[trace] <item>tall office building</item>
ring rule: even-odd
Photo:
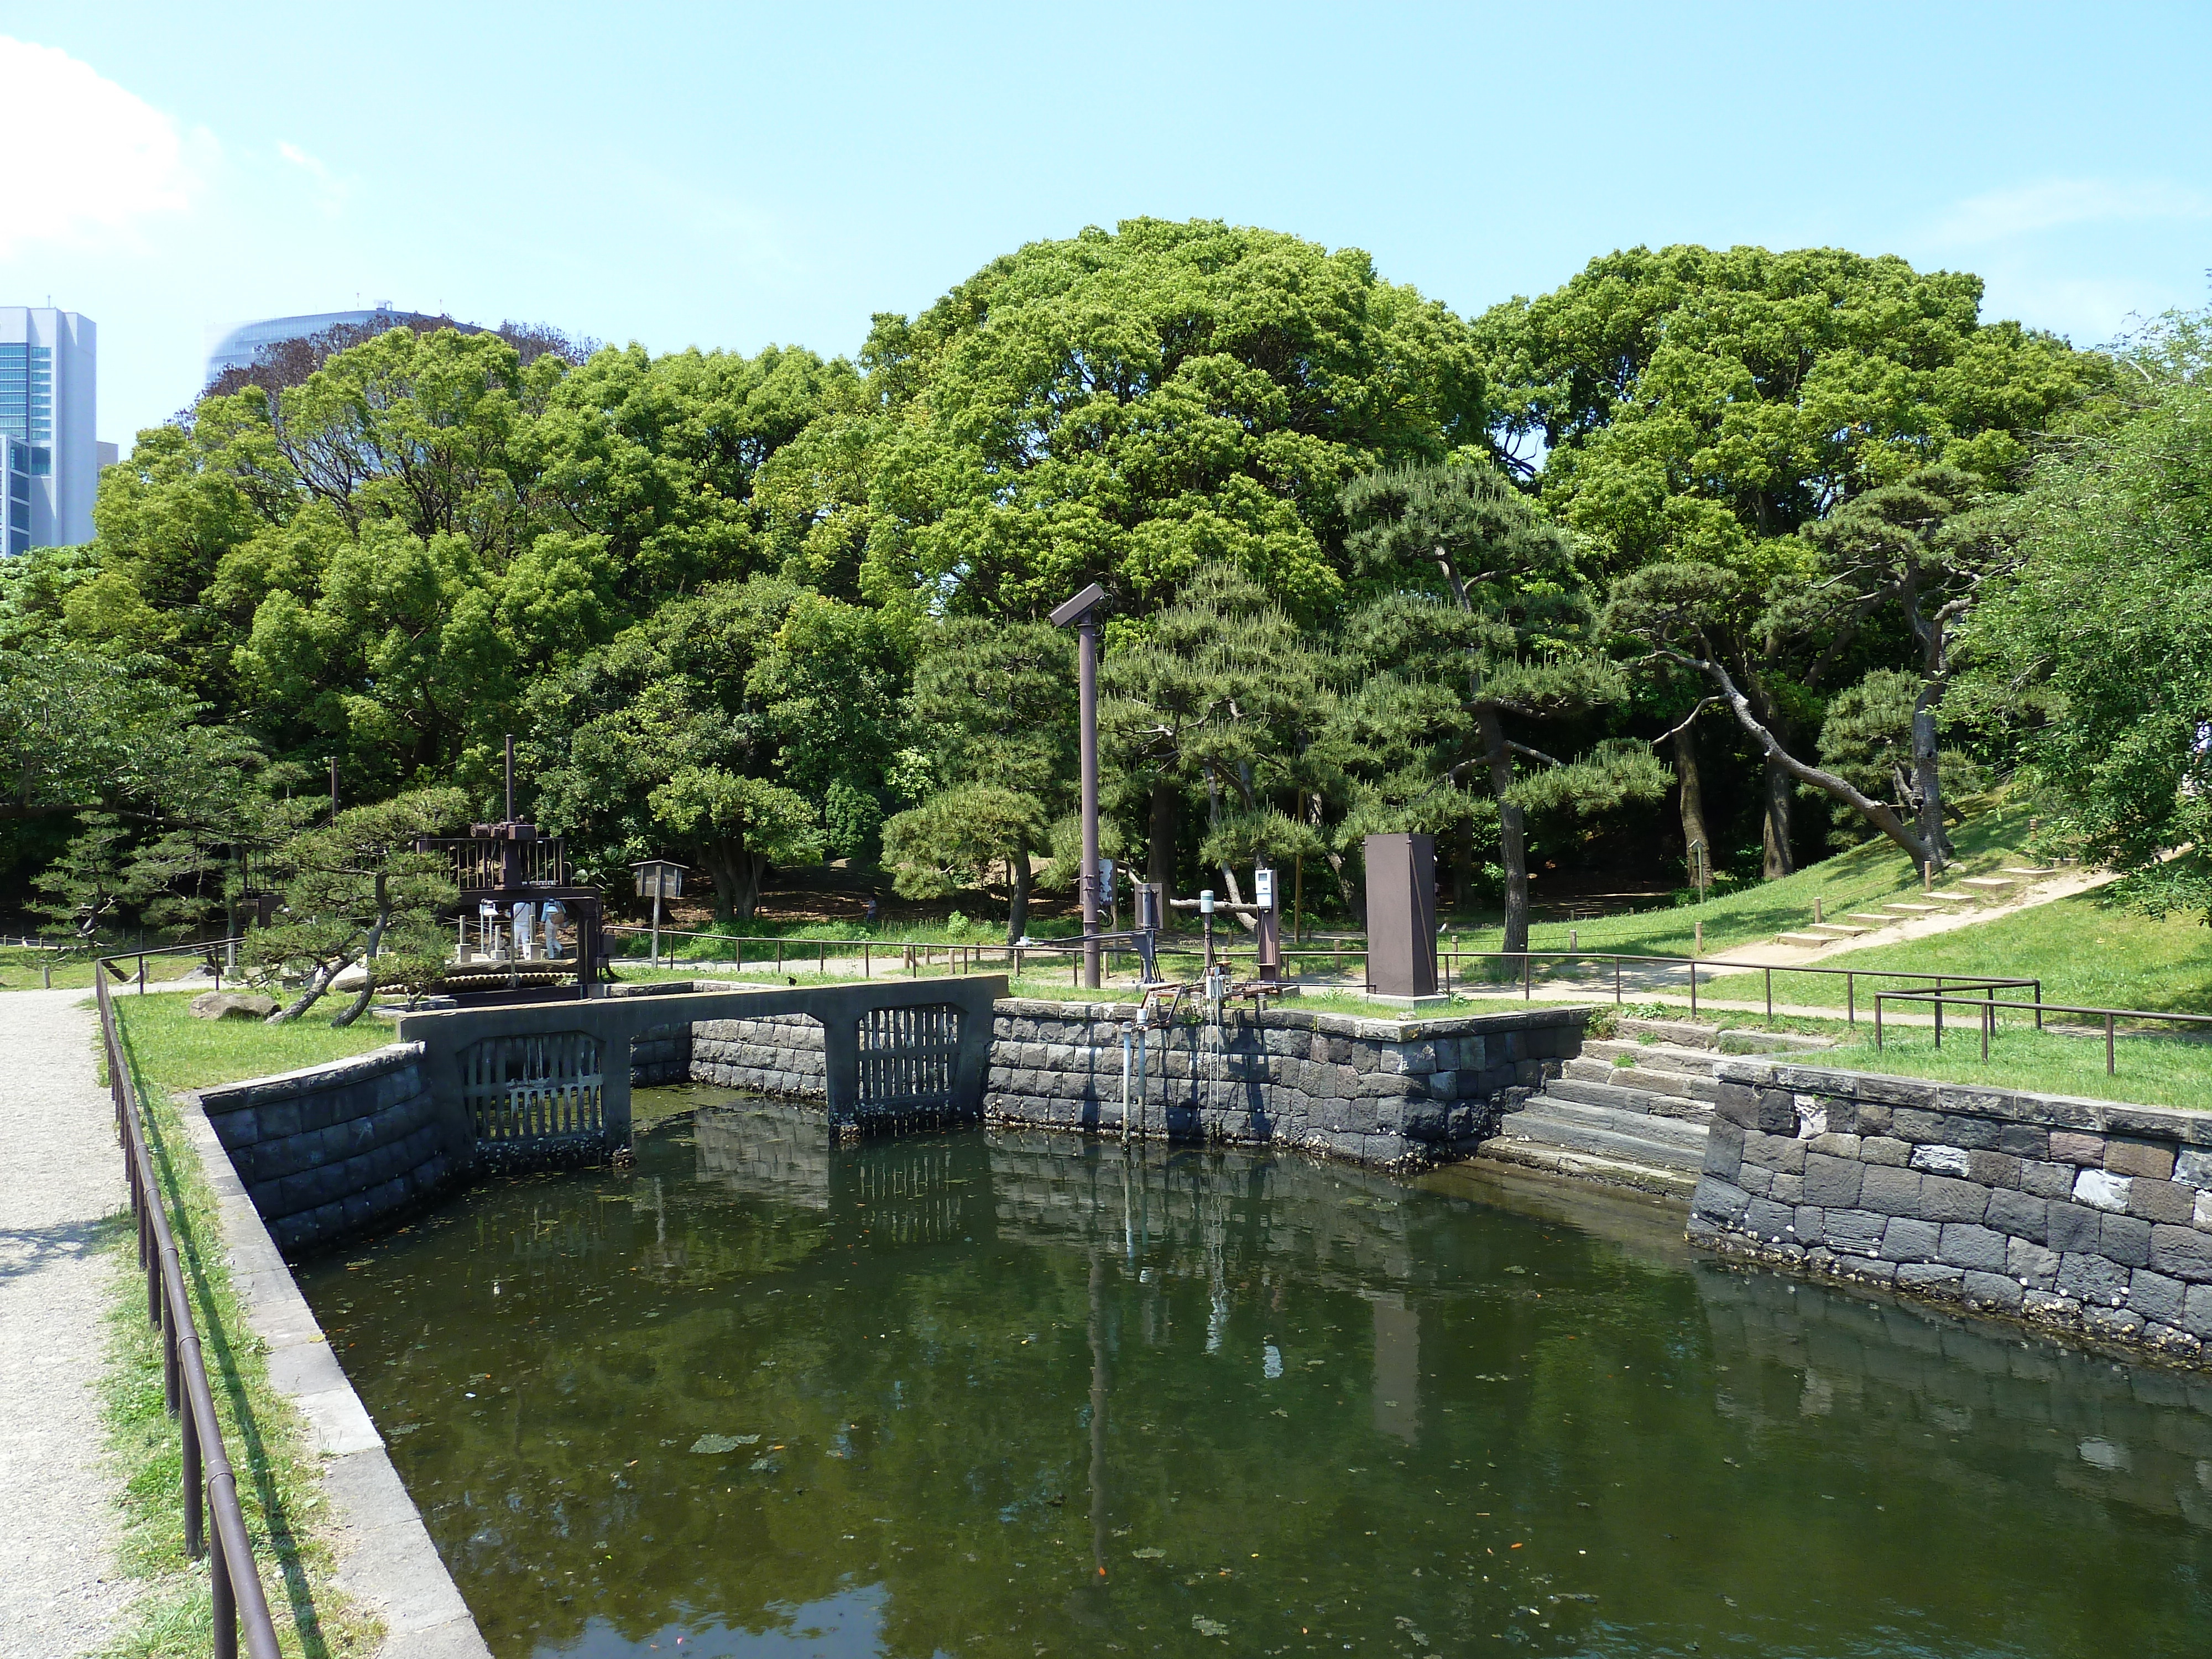
[[[11,555],[33,546],[77,544],[92,539],[92,511],[100,459],[95,434],[96,330],[90,319],[52,307],[0,307],[0,472],[8,483],[4,550]],[[25,480],[28,511],[18,547],[18,477]]]

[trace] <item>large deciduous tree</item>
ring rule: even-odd
[[[891,587],[932,586],[963,610],[1034,617],[1094,579],[1122,600],[1166,596],[1207,562],[1228,562],[1265,585],[1275,600],[1302,618],[1327,612],[1340,595],[1339,488],[1355,474],[1386,462],[1439,458],[1456,444],[1480,441],[1488,412],[1473,336],[1445,307],[1377,278],[1367,254],[1218,222],[1137,219],[1060,241],[1036,242],[985,267],[917,318],[879,317],[863,359],[892,414],[877,437],[871,501],[900,526],[875,537],[870,555]]]
[[[1492,443],[1563,520],[1595,544],[1593,574],[1613,577],[1648,565],[1711,564],[1735,572],[1754,603],[1810,562],[1796,537],[1847,501],[1941,464],[1995,486],[2016,474],[2039,434],[2108,384],[2108,364],[2016,323],[1981,321],[1982,282],[1972,274],[1917,271],[1902,259],[1826,249],[1680,246],[1625,250],[1595,259],[1558,291],[1495,307],[1478,321],[1498,413]],[[1766,751],[1762,791],[1767,874],[1790,870],[1792,775],[1781,759],[1816,712],[1813,700],[1792,696],[1788,660],[1803,642],[1768,627],[1736,660],[1736,684],[1781,750]]]
[[[2132,415],[2112,428],[2078,440],[2048,459],[2012,515],[2025,555],[2017,573],[2002,581],[1977,623],[1980,660],[1962,687],[1981,708],[2016,710],[2024,732],[2017,752],[2056,809],[2045,830],[2051,847],[2125,872],[2119,891],[2154,913],[2195,912],[2212,922],[2212,313],[2168,318],[2124,349]]]

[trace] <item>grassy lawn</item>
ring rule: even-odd
[[[1863,1027],[1862,1040],[1805,1058],[1803,1062],[1824,1068],[1929,1079],[1959,1084],[2197,1109],[2212,1109],[2212,1043],[2146,1036],[2123,1036],[2116,1045],[2116,1074],[2107,1078],[2103,1037],[2038,1033],[2032,1028],[2000,1028],[1992,1041],[1990,1060],[1981,1060],[1978,1027],[1948,1030],[1942,1049],[1935,1048],[1931,1030],[1888,1030],[1881,1051]]]
[[[2170,1012],[2212,1012],[2212,931],[2193,917],[2155,921],[2089,892],[2024,910],[1982,925],[1902,944],[1839,954],[1827,966],[2040,978],[2045,1002]],[[1844,986],[1839,978],[1775,971],[1776,999],[1799,1005],[1842,1006]],[[1723,976],[1711,983],[1715,997],[1744,999],[1761,994],[1759,975]],[[1863,1018],[1870,1007],[1869,988],[1862,983],[1858,997]]]
[[[391,1023],[368,1013],[349,1028],[333,1029],[319,1008],[289,1025],[270,1026],[253,1020],[204,1020],[191,1016],[183,994],[138,996],[120,994],[114,1000],[134,1065],[143,1081],[167,1090],[198,1088],[287,1072],[371,1050],[394,1041]]]
[[[48,983],[41,969],[50,972],[52,988],[91,988],[94,964],[88,957],[76,955],[58,956],[54,952],[10,945],[0,947],[0,990],[41,989]],[[199,965],[202,958],[195,956],[148,957],[145,969],[149,982],[180,978]],[[125,965],[136,985],[136,958]],[[121,988],[111,976],[111,984]]]

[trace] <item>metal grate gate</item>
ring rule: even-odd
[[[946,1110],[951,1108],[963,1017],[962,1011],[948,1005],[869,1010],[859,1024],[858,1108],[862,1115]]]
[[[464,1049],[460,1056],[464,1103],[479,1142],[509,1142],[602,1133],[604,1080],[599,1041],[584,1032],[562,1032],[536,1036],[486,1038]]]

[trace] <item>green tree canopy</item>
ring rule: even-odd
[[[871,383],[893,412],[878,437],[872,501],[898,526],[878,532],[872,552],[890,588],[933,587],[962,610],[1034,617],[1095,579],[1121,599],[1164,598],[1205,563],[1221,561],[1245,572],[1302,617],[1333,609],[1343,587],[1338,489],[1354,474],[1390,461],[1438,458],[1457,445],[1480,441],[1487,414],[1477,351],[1468,328],[1442,305],[1378,279],[1366,254],[1213,222],[1138,219],[1060,241],[1034,243],[987,266],[915,319],[878,317],[864,356]]]

